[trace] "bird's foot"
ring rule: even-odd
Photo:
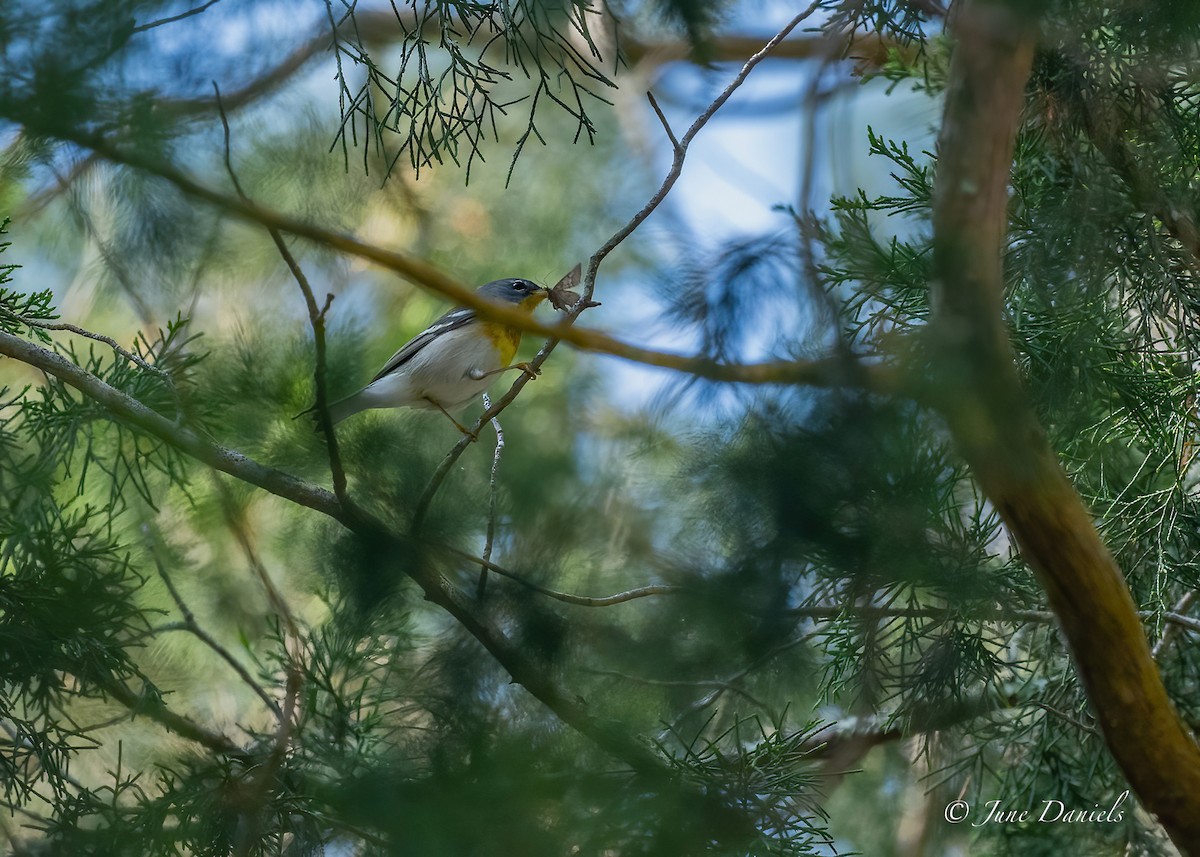
[[[508,368],[520,369],[527,376],[529,380],[535,380],[541,373],[540,367],[536,367],[528,362],[520,362]]]
[[[521,362],[512,365],[488,371],[486,371],[476,368],[471,369],[466,373],[468,378],[478,381],[497,374],[516,369],[523,371],[531,380],[541,374],[541,369],[528,362]]]

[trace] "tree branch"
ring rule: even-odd
[[[150,553],[158,573],[183,618],[182,627],[206,645],[232,668],[246,685],[250,687],[277,717],[282,717],[282,712],[279,706],[253,678],[245,667],[223,646],[200,625],[175,586],[156,551],[151,546]]]
[[[263,465],[242,454],[210,442],[192,430],[171,421],[57,354],[14,335],[0,331],[0,353],[23,362],[59,379],[101,405],[119,419],[167,443],[201,463],[305,507],[313,509],[346,524],[347,514],[331,492],[289,474]]]
[[[1146,169],[1143,158],[1137,156],[1126,138],[1127,120],[1113,111],[1101,111],[1085,98],[1080,104],[1082,123],[1092,144],[1110,167],[1127,185],[1134,203],[1146,213],[1159,220],[1171,236],[1175,238],[1190,256],[1191,268],[1200,272],[1200,229],[1189,211],[1190,205],[1179,205],[1160,184],[1152,171]],[[1144,109],[1153,110],[1148,104]]]
[[[976,621],[1014,622],[1028,622],[1042,624],[1050,624],[1058,622],[1058,616],[1050,610],[1016,610],[1000,608],[963,610],[946,607],[894,607],[863,605],[814,605],[787,609],[787,615],[818,620],[828,620],[847,615],[871,619],[904,618],[925,618],[938,619],[956,617]],[[1140,618],[1147,619],[1160,619],[1176,630],[1187,630],[1200,634],[1200,620],[1185,615],[1177,610],[1162,612],[1151,610],[1137,611]],[[1164,639],[1169,637],[1164,633]]]
[[[875,33],[855,34],[850,37],[824,34],[807,36],[783,41],[774,54],[774,58],[798,61],[851,60],[862,66],[882,67],[894,53],[911,62],[919,51],[916,45],[903,45]],[[682,61],[695,63],[699,61],[690,44],[683,40],[650,42],[624,36],[621,40],[622,53],[631,66],[638,63],[659,65]],[[735,33],[715,35],[705,43],[704,62],[743,62],[761,48],[761,38]]]
[[[0,330],[0,353],[34,366],[72,386],[127,423],[167,443],[200,462],[298,504],[327,515],[363,537],[411,547],[411,538],[391,531],[358,511],[348,512],[331,493],[282,472],[264,466],[239,453],[207,442],[190,430],[174,424],[152,410],[56,354],[13,335]],[[654,785],[691,792],[654,752],[620,730],[590,715],[587,702],[561,686],[490,618],[478,610],[476,603],[431,565],[417,561],[407,564],[402,571],[420,587],[426,599],[448,611],[497,661],[513,678],[564,722]],[[153,700],[143,700],[123,685],[107,688],[119,702],[136,711],[146,713],[168,728],[222,753],[243,753],[236,745],[178,716]],[[712,803],[713,812],[723,816],[731,831],[741,830],[748,822],[735,811],[709,797],[694,794],[689,798]],[[467,554],[470,563],[479,564],[480,558]]]
[[[1003,319],[1004,282],[1001,258],[1007,227],[1007,187],[1015,137],[1036,41],[1030,14],[994,0],[961,0],[956,6],[956,48],[952,62],[939,147],[934,203],[934,316],[929,334],[943,398],[940,406],[962,453],[1042,585],[1068,641],[1082,682],[1110,751],[1146,809],[1155,814],[1183,853],[1200,854],[1200,751],[1175,712],[1157,670],[1130,591],[1082,501],[1062,469],[1022,389]]]
[[[684,355],[640,347],[597,331],[573,327],[575,319],[589,304],[599,263],[645,220],[674,184],[682,167],[681,159],[650,202],[596,252],[589,264],[584,297],[562,322],[546,324],[521,311],[484,298],[425,261],[405,253],[385,249],[204,186],[172,166],[126,151],[99,137],[64,136],[113,162],[139,169],[162,178],[189,195],[205,201],[241,219],[301,237],[341,253],[373,262],[420,286],[503,324],[584,350],[719,381],[754,384],[798,384],[826,387],[852,386],[884,394],[917,395],[898,368],[870,357],[853,359],[831,357],[808,360],[777,360],[746,364],[726,364],[703,355]],[[480,427],[505,408],[511,399],[506,393],[481,420]],[[685,146],[704,123],[699,120],[679,142]],[[539,368],[552,348],[544,348],[530,364]],[[517,393],[528,380],[524,374],[512,386]],[[701,120],[711,117],[711,108]]]
[[[154,28],[179,21],[200,14],[221,0],[208,0],[202,4],[177,15],[154,20],[140,25],[134,26],[131,32],[135,33],[147,31]]]
[[[583,281],[585,302],[591,299],[598,268],[608,254],[628,238],[661,203],[671,190],[681,174],[689,145],[718,110],[728,101],[757,65],[775,50],[797,26],[814,13],[821,4],[821,0],[815,0],[809,7],[795,16],[770,40],[750,56],[736,76],[698,117],[678,141],[672,140],[674,151],[671,168],[658,189],[630,221],[605,242],[590,259]]]
[[[1200,621],[1190,618],[1183,614],[1192,607],[1200,593],[1198,590],[1189,590],[1179,600],[1172,611],[1162,614],[1163,620],[1169,623],[1152,649],[1152,657],[1157,661],[1166,652],[1167,648],[1180,629],[1184,628],[1195,631],[1200,631]]]
[[[116,680],[103,685],[105,692],[135,715],[146,716],[173,733],[206,747],[215,752],[237,758],[249,758],[246,750],[227,737],[211,730],[169,709],[157,696],[149,694],[138,695],[126,685]]]
[[[670,585],[649,585],[607,596],[584,596],[561,592],[543,587],[526,579],[502,566],[495,564],[486,557],[481,559],[459,549],[443,545],[435,546],[461,559],[480,565],[485,569],[503,577],[510,579],[531,590],[568,604],[589,607],[608,607],[646,597],[675,594],[683,591],[681,587]]]
[[[894,55],[913,62],[919,49],[917,45],[903,45],[875,34],[855,34],[848,39],[821,34],[783,40],[774,51],[773,58],[792,61],[839,60],[853,61],[858,67],[880,67]],[[227,109],[239,109],[276,90],[336,45],[328,23],[323,20],[308,37],[282,60],[247,83],[227,94],[224,99]],[[408,30],[412,32],[419,28],[431,31],[437,26],[432,16],[410,17],[401,24],[392,10],[356,10],[355,15],[355,36],[363,45],[382,48],[395,43]],[[648,41],[621,35],[619,39],[623,56],[629,64],[663,65],[680,61],[694,63],[701,61],[685,40]],[[717,35],[708,41],[704,62],[743,62],[762,47],[762,37],[735,33]],[[213,98],[199,97],[188,99],[158,100],[155,106],[171,115],[182,117],[210,115],[217,107]]]

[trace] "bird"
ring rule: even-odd
[[[473,308],[455,307],[444,314],[399,349],[365,387],[329,406],[330,421],[336,424],[366,409],[403,407],[440,410],[465,435],[473,434],[452,415],[483,393],[500,373],[514,369],[536,374],[527,363],[510,364],[520,344],[522,330],[479,316]],[[525,278],[506,278],[488,282],[475,291],[483,299],[514,306],[530,314],[550,294],[550,290]],[[316,404],[300,414],[316,413]]]

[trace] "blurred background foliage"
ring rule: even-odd
[[[533,699],[453,618],[425,602],[404,569],[426,563],[475,594],[478,564],[417,546],[376,542],[196,463],[55,380],[7,359],[0,366],[0,849],[16,854],[636,855],[865,853],[870,855],[1171,853],[1153,822],[1130,802],[1120,823],[951,827],[941,817],[950,799],[1105,809],[1126,788],[1102,743],[1041,594],[932,414],[850,390],[736,387],[640,369],[562,347],[504,416],[492,560],[520,580],[491,574],[475,605],[594,718],[654,751],[673,778],[636,776]],[[139,164],[167,164],[232,197],[221,108],[229,119],[229,163],[255,203],[422,258],[467,284],[518,274],[550,285],[624,223],[656,187],[670,153],[643,91],[653,85],[681,129],[792,10],[784,4],[691,0],[413,4],[7,0],[0,11],[0,212],[12,219],[0,270],[0,329],[42,342],[174,421],[265,464],[328,485],[326,446],[296,414],[313,401],[313,339],[302,299],[266,230],[101,152],[111,143]],[[1186,4],[1050,3],[1013,175],[1007,318],[1031,397],[1132,585],[1173,697],[1189,723],[1198,719],[1194,646],[1168,614],[1187,614],[1199,581],[1195,474],[1195,236],[1197,13]],[[905,142],[866,128],[836,150],[859,100],[885,125],[889,110],[934,116],[949,54],[939,3],[829,0],[760,73],[787,95],[731,106],[705,133],[733,135],[774,115],[798,120],[780,147],[800,167],[766,180],[769,228],[737,228],[693,215],[707,190],[683,187],[605,263],[588,323],[667,348],[731,361],[896,351],[928,318],[930,129]],[[298,239],[288,243],[320,297],[329,292],[327,379],[334,397],[351,392],[446,306],[389,272]],[[411,527],[430,477],[460,435],[440,414],[366,412],[337,431],[353,500],[400,533]],[[489,427],[450,471],[423,524],[431,539],[478,555],[488,530],[494,438]],[[657,592],[597,607],[556,596],[610,596],[653,585]],[[62,321],[111,337],[128,352],[53,326]],[[738,165],[718,156],[703,163],[739,184]]]

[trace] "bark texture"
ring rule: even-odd
[[[1008,184],[1015,140],[1036,43],[1036,30],[1029,16],[998,0],[962,0],[957,6],[953,30],[957,39],[940,138],[934,207],[935,258],[934,319],[929,334],[937,371],[935,395],[959,446],[1044,589],[1060,623],[1107,745],[1144,807],[1155,814],[1182,853],[1200,856],[1200,752],[1167,695],[1125,579],[1095,528],[1090,513],[1060,465],[1023,391],[1003,319],[1004,283],[1002,261],[1007,225]]]

